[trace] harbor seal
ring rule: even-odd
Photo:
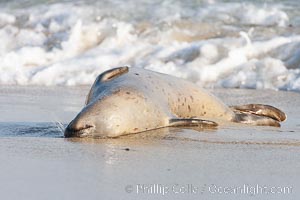
[[[286,117],[285,113],[274,107],[260,104],[253,104],[238,106],[227,106],[217,98],[198,86],[188,81],[163,74],[140,68],[119,67],[107,71],[99,75],[92,86],[87,97],[85,106],[82,110],[69,124],[65,130],[64,137],[83,137],[87,136],[96,137],[117,137],[123,135],[141,132],[166,127],[178,126],[185,127],[216,127],[218,121],[245,123],[256,125],[280,126],[279,122],[284,121]]]

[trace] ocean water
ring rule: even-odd
[[[186,1],[172,0],[161,1],[155,0],[131,0],[127,1],[115,0],[94,1],[90,0],[60,1],[56,0],[0,1],[0,85],[65,85],[69,86],[91,84],[99,73],[111,68],[125,65],[144,68],[187,79],[203,87],[249,88],[300,91],[300,2],[296,0],[281,1],[277,0],[236,1],[224,0],[190,0]]]

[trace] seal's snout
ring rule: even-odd
[[[64,135],[66,137],[83,137],[88,136],[95,127],[93,125],[85,124],[80,124],[73,120],[67,127],[65,130]]]

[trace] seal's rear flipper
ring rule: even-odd
[[[269,105],[257,104],[246,104],[248,105],[234,106],[229,107],[232,108],[234,112],[238,111],[241,113],[259,115],[257,116],[262,116],[270,118],[279,122],[284,121],[286,118],[286,114],[280,110],[274,107]]]
[[[240,111],[234,111],[236,115],[235,116],[234,122],[242,123],[246,124],[250,124],[258,126],[271,126],[280,127],[280,125],[279,121],[276,120],[266,116],[260,116],[255,114],[239,112]]]
[[[212,128],[218,126],[218,124],[217,123],[212,121],[199,119],[197,118],[174,118],[169,120],[169,126],[172,127],[195,127],[208,128]]]

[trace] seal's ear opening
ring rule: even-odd
[[[111,80],[120,76],[126,73],[128,73],[129,69],[128,65],[123,67],[116,68],[103,72],[100,76],[99,81],[103,82]]]

